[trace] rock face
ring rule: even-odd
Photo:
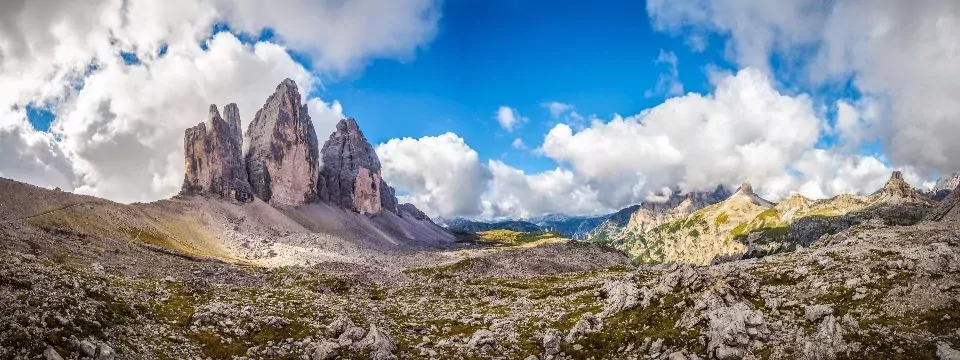
[[[904,179],[901,171],[894,171],[886,184],[882,188],[870,195],[869,199],[873,202],[880,202],[894,205],[908,203],[930,203],[930,200],[922,196],[908,183]]]
[[[306,105],[301,103],[301,98],[296,83],[292,80],[286,79],[276,88],[276,92],[268,98],[262,109],[258,111],[255,117],[248,127],[247,136],[249,147],[246,158],[249,181],[255,195],[264,201],[277,205],[297,206],[317,200],[319,165],[319,153],[317,136]]]
[[[342,119],[321,150],[323,166],[320,172],[320,181],[319,192],[321,199],[341,207],[368,214],[375,214],[385,209],[397,213],[397,202],[393,188],[389,187],[381,178],[381,164],[373,148],[364,136],[354,118]]]
[[[243,141],[240,126],[239,111],[236,104],[229,104],[224,108],[225,120],[221,117],[216,105],[210,105],[208,121],[186,130],[184,138],[185,164],[185,177],[181,192],[185,194],[208,194],[243,202],[250,202],[253,197],[242,155],[242,145]]]
[[[404,213],[409,215],[418,220],[431,220],[428,216],[420,210],[414,205],[409,203],[406,203],[397,205],[398,212]]]
[[[926,219],[934,221],[960,221],[960,190],[955,189],[944,199],[927,215]]]

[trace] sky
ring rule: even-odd
[[[298,82],[322,142],[342,116],[355,117],[383,163],[383,176],[402,198],[434,217],[525,218],[549,213],[602,214],[645,201],[658,201],[670,195],[750,182],[760,195],[775,201],[797,193],[819,199],[843,193],[868,194],[883,185],[892,170],[900,170],[916,187],[928,187],[939,177],[960,170],[960,142],[953,141],[960,128],[960,76],[960,4],[952,1],[839,0],[835,1],[691,0],[610,1],[594,3],[527,0],[291,0],[266,3],[242,0],[91,0],[12,0],[0,6],[0,176],[127,203],[156,201],[177,194],[183,179],[183,130],[204,120],[209,104],[238,103],[244,127],[284,77]]]

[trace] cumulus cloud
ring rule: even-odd
[[[440,16],[440,0],[288,0],[276,2],[265,2],[257,0],[221,0],[227,10],[227,19],[241,29],[255,33],[265,28],[273,29],[285,44],[310,52],[317,68],[339,72],[351,70],[362,64],[364,60],[374,57],[389,57],[410,58],[416,49],[429,42],[435,37]]]
[[[511,145],[514,149],[522,150],[526,150],[528,148],[527,146],[521,138],[515,138]]]
[[[529,175],[502,162],[493,159],[487,164],[493,176],[489,191],[483,195],[483,218],[527,218],[560,211],[569,214],[588,214],[607,210],[597,202],[597,191],[579,180],[573,172],[558,168],[557,169]]]
[[[815,145],[823,122],[818,118],[808,97],[783,95],[774,88],[770,79],[758,70],[746,69],[734,75],[720,75],[713,95],[691,94],[670,99],[660,105],[627,118],[618,116],[608,122],[595,121],[590,127],[577,132],[565,124],[556,125],[547,135],[541,148],[544,154],[571,167],[597,190],[599,201],[606,206],[615,208],[641,201],[660,188],[679,185],[687,191],[709,189],[719,184],[736,184],[749,180],[761,185],[768,179],[782,175],[789,164]]]
[[[515,109],[506,106],[502,106],[498,108],[496,113],[495,118],[503,129],[507,130],[508,132],[513,130],[516,127],[520,125],[528,120],[527,118],[521,116]]]
[[[0,102],[4,159],[0,163],[0,175],[39,184],[60,187],[124,202],[157,200],[177,193],[183,176],[182,143],[184,129],[205,120],[207,105],[238,102],[244,127],[281,79],[292,78],[299,84],[321,140],[326,137],[343,114],[341,103],[307,96],[325,75],[340,75],[358,68],[371,58],[408,58],[418,48],[433,38],[438,17],[438,3],[431,0],[389,1],[281,1],[267,6],[244,0],[172,0],[161,3],[146,0],[40,1],[13,0],[0,3],[0,84]],[[56,115],[49,132],[30,127],[22,110],[28,104],[47,104]],[[226,22],[236,31],[253,32],[269,28],[275,36],[270,42],[242,44],[235,35],[224,31],[211,37],[214,23]],[[291,49],[310,54],[314,60],[311,70],[294,61],[288,53]]]
[[[652,22],[657,28],[684,36],[701,36],[706,33],[719,33],[726,42],[728,55],[741,65],[771,70],[770,61],[775,56],[787,65],[779,71],[796,72],[799,79],[808,79],[813,85],[850,83],[861,93],[877,102],[871,134],[880,139],[886,154],[894,166],[913,166],[924,172],[933,171],[948,173],[960,170],[960,144],[951,137],[960,131],[960,100],[954,95],[960,91],[960,13],[960,3],[949,1],[904,2],[893,0],[854,0],[826,2],[813,0],[798,0],[773,2],[728,0],[712,1],[691,0],[675,1],[649,1],[647,9]]]
[[[409,138],[393,139],[376,147],[376,152],[381,161],[384,179],[393,186],[410,193],[408,200],[430,216],[478,216],[482,210],[480,196],[487,188],[491,175],[489,170],[480,162],[479,155],[458,136],[452,132],[437,136],[428,136],[417,139]]]

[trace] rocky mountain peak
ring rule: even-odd
[[[889,179],[884,186],[873,194],[871,195],[874,197],[880,197],[887,198],[891,197],[900,198],[909,198],[918,196],[918,193],[905,181],[901,172],[899,171],[894,171]]]
[[[382,178],[380,162],[373,147],[364,136],[355,119],[347,118],[340,121],[320,151],[324,167],[320,170],[320,184],[319,193],[322,200],[363,213],[377,213],[384,209],[397,213],[397,202],[393,188],[389,187]]]
[[[951,191],[960,186],[960,173],[954,173],[946,177],[938,179],[932,191],[941,191],[945,190],[947,191]]]
[[[755,194],[751,184],[748,182],[744,182],[737,191],[736,194],[746,195],[750,196],[754,196],[757,194]]]
[[[252,201],[252,193],[241,152],[243,139],[239,128],[240,124],[239,113],[234,103],[223,109],[228,116],[226,121],[221,116],[215,104],[210,106],[207,120],[185,131],[184,141],[185,163],[185,175],[181,193],[188,194],[208,194],[243,202]]]
[[[249,147],[246,156],[246,163],[251,187],[255,195],[266,202],[279,205],[297,206],[317,200],[319,165],[319,153],[317,135],[307,109],[307,104],[303,104],[296,83],[290,79],[286,79],[277,86],[275,93],[270,96],[248,127],[247,136]]]

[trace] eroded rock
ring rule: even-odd
[[[235,104],[229,104],[224,109],[227,119],[221,117],[216,105],[211,105],[207,121],[185,131],[184,142],[185,168],[184,180],[181,191],[182,194],[206,194],[247,203],[253,199],[252,189],[248,181],[247,171],[242,153],[243,140],[240,128],[239,110]]]

